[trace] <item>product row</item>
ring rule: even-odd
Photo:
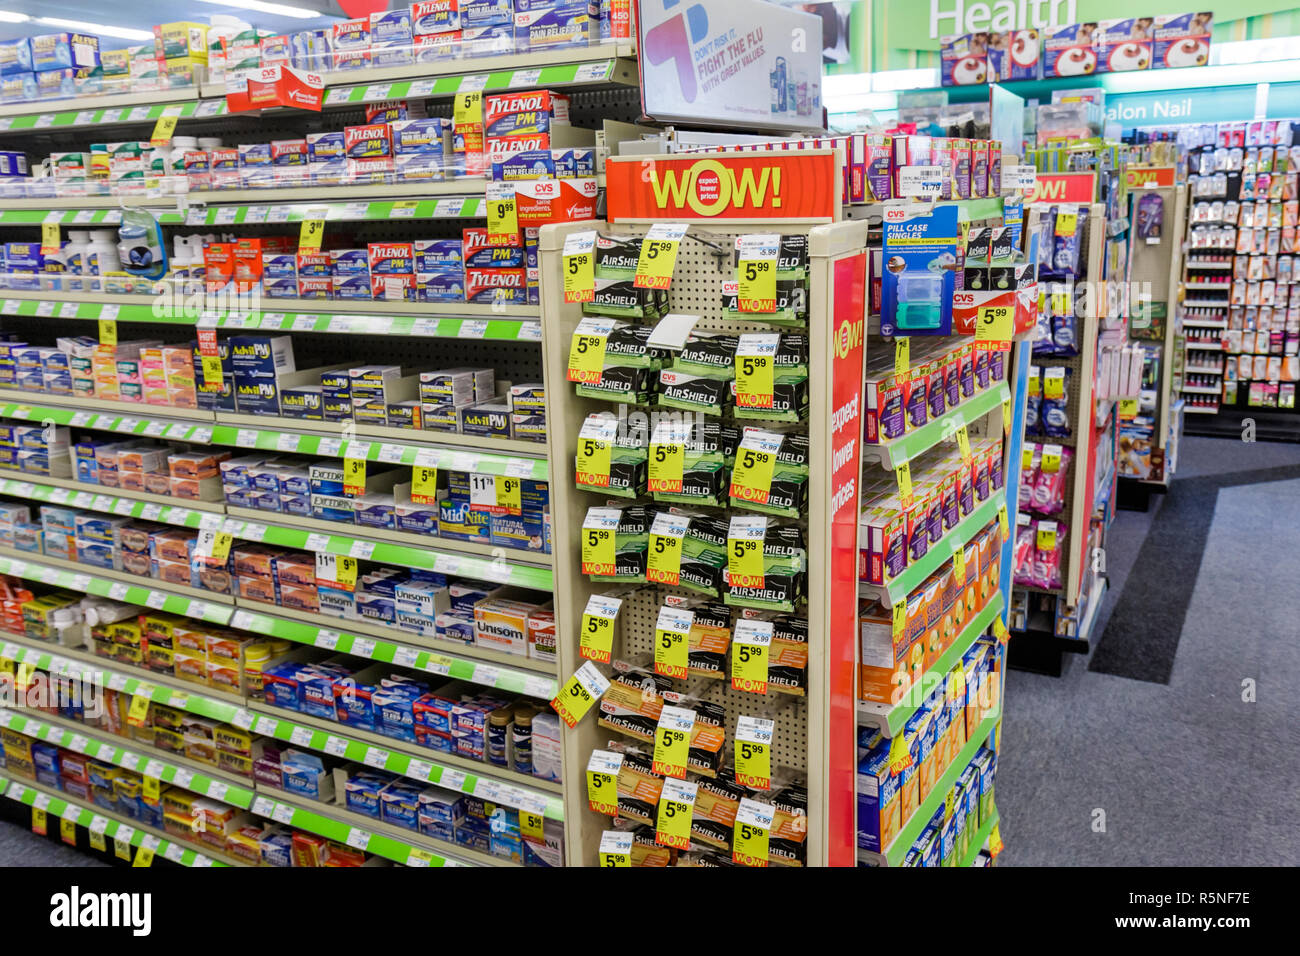
[[[1064,439],[1068,439],[1073,435],[1069,403],[1070,381],[1074,372],[1069,366],[1055,366],[1041,367],[1031,364],[1027,380],[1027,400],[1025,422],[1025,435]]]
[[[917,338],[909,347],[909,369],[905,374],[895,371],[895,359],[888,349],[877,350],[867,358],[864,389],[864,443],[873,444],[895,440],[938,419],[1006,378],[1006,355],[999,351],[977,350],[970,341],[953,344],[946,340]]]
[[[1266,356],[1282,356],[1282,368],[1292,369],[1297,354],[1300,350],[1300,321],[1293,323],[1288,322],[1285,329],[1276,328],[1277,320],[1275,316],[1272,323],[1273,328],[1262,327],[1256,330],[1231,328],[1221,333],[1225,351],[1231,354]],[[1247,316],[1243,321],[1245,325],[1253,317]],[[1260,324],[1266,316],[1260,316]],[[1251,375],[1242,377],[1266,377]],[[1279,376],[1289,378],[1290,374]]]

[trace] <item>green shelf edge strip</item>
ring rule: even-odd
[[[75,491],[59,486],[52,486],[17,478],[0,477],[0,493],[56,504],[93,510],[125,517],[140,518],[190,528],[202,527],[206,516],[210,524],[212,518],[221,519],[221,513],[195,510],[177,506],[168,506],[134,499],[84,491]]]
[[[98,125],[102,123],[139,122],[155,121],[163,116],[164,112],[169,110],[181,119],[194,118],[202,102],[194,98],[177,102],[78,110],[67,110],[50,113],[23,114],[0,118],[0,132]],[[226,114],[225,102],[211,99],[198,115],[205,118]],[[50,117],[46,123],[42,121],[43,117]],[[11,120],[8,124],[3,123],[5,119]]]
[[[183,788],[243,809],[248,809],[255,796],[253,790],[181,766],[168,763],[164,758],[134,751],[94,737],[89,733],[74,732],[66,728],[0,708],[0,726],[43,741],[156,778],[164,783],[175,784]],[[148,774],[145,769],[154,762],[163,765],[159,774]],[[80,736],[84,744],[74,746],[74,740]]]
[[[941,777],[935,783],[925,800],[921,802],[917,810],[902,827],[899,833],[883,855],[890,867],[896,867],[900,865],[907,852],[943,802],[956,781],[992,733],[997,723],[997,716],[990,715],[983,719],[977,729]]]
[[[946,675],[992,624],[994,618],[1001,614],[1004,602],[1000,590],[990,600],[988,605],[969,622],[952,644],[923,676],[917,687],[921,688],[941,686]],[[906,722],[919,709],[920,703],[903,703],[894,707],[887,715],[888,735],[892,738],[900,733]],[[934,684],[937,676],[939,684]]]
[[[925,556],[918,561],[910,564],[904,572],[891,580],[885,585],[867,585],[873,590],[887,594],[890,607],[902,600],[952,556],[953,546],[959,542],[964,546],[982,528],[996,518],[998,509],[1005,504],[1005,488],[1001,488],[981,503],[952,530],[944,535],[940,541],[930,547]]]
[[[957,200],[950,203],[958,206],[958,216],[959,222],[969,222],[992,218],[1001,218],[1004,213],[1003,201],[1001,197],[992,197],[979,199]],[[938,205],[948,205],[948,202],[942,202]]]
[[[96,819],[105,819],[104,836],[115,840],[125,825],[42,790],[24,781],[0,776],[0,790],[6,797],[31,806],[35,805],[40,794],[50,797],[46,812],[60,819],[73,819],[78,825],[89,830]],[[154,852],[172,861],[188,867],[201,866],[226,867],[224,863],[210,858],[196,850],[187,848],[137,827],[130,827],[132,835],[129,841],[131,846],[141,847],[148,838],[158,841]],[[69,807],[78,811],[76,817],[65,817],[64,813]],[[175,856],[168,856],[170,846],[182,851]],[[16,796],[12,791],[15,787],[23,788]]]
[[[971,837],[971,843],[966,855],[958,863],[959,867],[970,867],[978,856],[993,829],[999,822],[999,814],[995,808],[987,821],[983,822],[975,833]]]
[[[98,413],[69,407],[10,402],[0,406],[0,417],[24,420],[52,421],[56,424],[195,443],[340,458],[361,458],[386,464],[436,467],[443,470],[547,480],[549,470],[546,458],[518,457],[496,453],[408,446],[378,439],[345,441],[339,438],[265,429],[242,427],[203,422],[164,422],[112,412]],[[413,430],[413,437],[437,441],[437,431]],[[141,413],[145,415],[166,410],[161,406],[141,405]],[[310,427],[311,422],[303,420],[304,427]]]
[[[961,425],[969,425],[993,410],[1011,396],[1007,382],[1000,382],[993,388],[984,390],[968,401],[960,404],[939,418],[880,447],[888,452],[890,466],[895,467],[902,462],[909,462],[939,443],[950,429],[954,430]]]
[[[486,217],[486,200],[476,196],[405,201],[399,200],[312,203],[300,201],[260,204],[254,203],[222,204],[219,192],[192,195],[209,199],[210,205],[192,207],[184,215],[158,203],[152,204],[157,220],[163,225],[218,226],[244,224],[281,224],[321,218],[331,222],[385,221],[394,218],[433,219],[482,219]],[[4,200],[0,198],[0,224],[22,226],[56,221],[66,226],[117,224],[121,214],[116,208],[95,210],[93,214],[77,210],[3,209]],[[88,202],[118,202],[117,197],[86,197]],[[404,209],[399,216],[392,215],[395,207]],[[272,210],[285,210],[272,218]],[[234,209],[234,214],[220,212]]]
[[[333,88],[325,92],[322,105],[327,108],[387,99],[411,97],[450,96],[462,90],[471,91],[483,90],[490,91],[532,87],[544,88],[560,84],[578,83],[578,71],[593,69],[597,63],[603,63],[603,73],[584,78],[581,82],[600,82],[609,78],[614,66],[613,59],[576,64],[559,64],[533,69],[514,69],[500,70],[485,74],[453,74],[429,80],[405,80]],[[521,74],[517,83],[515,74]]]
[[[343,733],[338,734],[293,722],[291,718],[256,712],[234,704],[205,697],[200,694],[154,685],[145,680],[71,659],[65,659],[67,665],[54,672],[65,676],[73,671],[84,679],[90,674],[93,683],[133,695],[143,692],[151,701],[226,723],[302,747],[330,754],[469,795],[537,812],[556,820],[563,820],[563,803],[559,797],[534,791],[456,768],[436,765],[436,752],[430,751],[431,760],[390,751],[386,748],[351,739]],[[11,644],[18,652],[11,659],[28,663],[41,670],[51,671],[51,661],[60,656],[55,652],[26,646],[0,637],[0,649]],[[407,772],[413,763],[417,772]]]

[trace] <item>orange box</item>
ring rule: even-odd
[[[151,553],[154,558],[189,565],[191,542],[197,539],[197,535],[193,532],[176,529],[167,529],[156,532],[151,535]]]
[[[207,291],[213,292],[222,290],[233,281],[235,268],[234,251],[235,244],[227,242],[205,244],[204,251],[205,284]]]
[[[943,616],[944,611],[943,598],[943,583],[940,575],[936,574],[926,580],[920,588],[924,595],[925,630],[923,641],[922,672],[916,676],[914,680],[920,680],[926,672],[935,664],[946,648],[944,641]]]
[[[858,693],[859,699],[892,705],[902,699],[910,684],[907,662],[908,639],[906,629],[896,637],[893,633],[891,611],[874,601],[862,601],[859,608],[860,652],[859,686]]]

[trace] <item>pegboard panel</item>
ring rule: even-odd
[[[779,776],[781,767],[796,771],[801,778],[807,771],[808,736],[807,731],[808,717],[805,697],[775,693],[761,695],[732,689],[729,678],[717,679],[697,676],[682,680],[673,680],[674,689],[724,707],[726,716],[726,750],[724,763],[731,764],[737,720],[741,715],[762,717],[774,720],[773,771]],[[698,594],[681,588],[645,586],[624,597],[620,615],[623,660],[653,659],[655,627],[660,609],[668,595],[699,598]]]
[[[639,87],[635,86],[612,85],[607,87],[569,91],[571,123],[575,126],[599,129],[605,119],[630,123],[640,121],[642,110]]]

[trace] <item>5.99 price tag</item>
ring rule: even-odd
[[[735,355],[736,407],[754,409],[772,409],[774,404],[775,355],[780,341],[779,334],[741,334]]]
[[[563,287],[564,302],[569,303],[591,302],[594,298],[594,248],[596,240],[596,232],[591,230],[571,234],[565,238],[562,255]]]
[[[601,382],[608,335],[612,332],[614,325],[613,320],[590,318],[584,318],[577,324],[571,339],[566,376],[568,381],[586,384],[595,384]]]
[[[581,570],[583,574],[599,577],[609,577],[614,575],[616,558],[616,536],[620,515],[620,510],[609,508],[589,508],[584,520],[581,539]]]
[[[780,236],[776,234],[741,235],[737,241],[738,256],[737,271],[738,293],[737,311],[751,313],[768,313],[776,311],[776,277],[780,240]]]
[[[685,516],[661,512],[655,516],[649,533],[646,578],[648,582],[672,585],[679,584],[683,541],[691,520]]]
[[[685,779],[689,748],[695,721],[695,711],[664,704],[656,730],[652,764],[652,772],[667,777]]]
[[[600,672],[590,660],[580,666],[562,687],[557,697],[549,703],[569,728],[574,727],[590,709],[593,704],[609,689],[609,681]]]
[[[770,622],[743,619],[737,621],[734,629],[731,652],[731,682],[733,689],[762,694],[767,693],[770,648],[774,633],[774,625]]]
[[[639,288],[666,289],[670,286],[680,243],[688,229],[688,225],[675,223],[662,223],[651,226],[643,240],[634,277],[634,286]]]
[[[623,760],[623,754],[601,750],[592,750],[587,767],[587,791],[590,808],[595,812],[611,816],[617,816],[617,780]]]
[[[688,676],[689,656],[689,636],[694,620],[694,611],[666,606],[659,610],[654,637],[654,669],[656,673],[683,679]]]
[[[738,717],[734,746],[736,783],[752,789],[771,790],[771,749],[774,731],[774,720],[742,715]]]
[[[738,449],[730,483],[729,497],[764,505],[769,497],[776,461],[783,439],[782,434],[747,428]]]
[[[580,646],[580,657],[609,664],[612,654],[612,647],[617,619],[622,603],[622,599],[603,595],[592,595],[587,602],[581,623]]]

